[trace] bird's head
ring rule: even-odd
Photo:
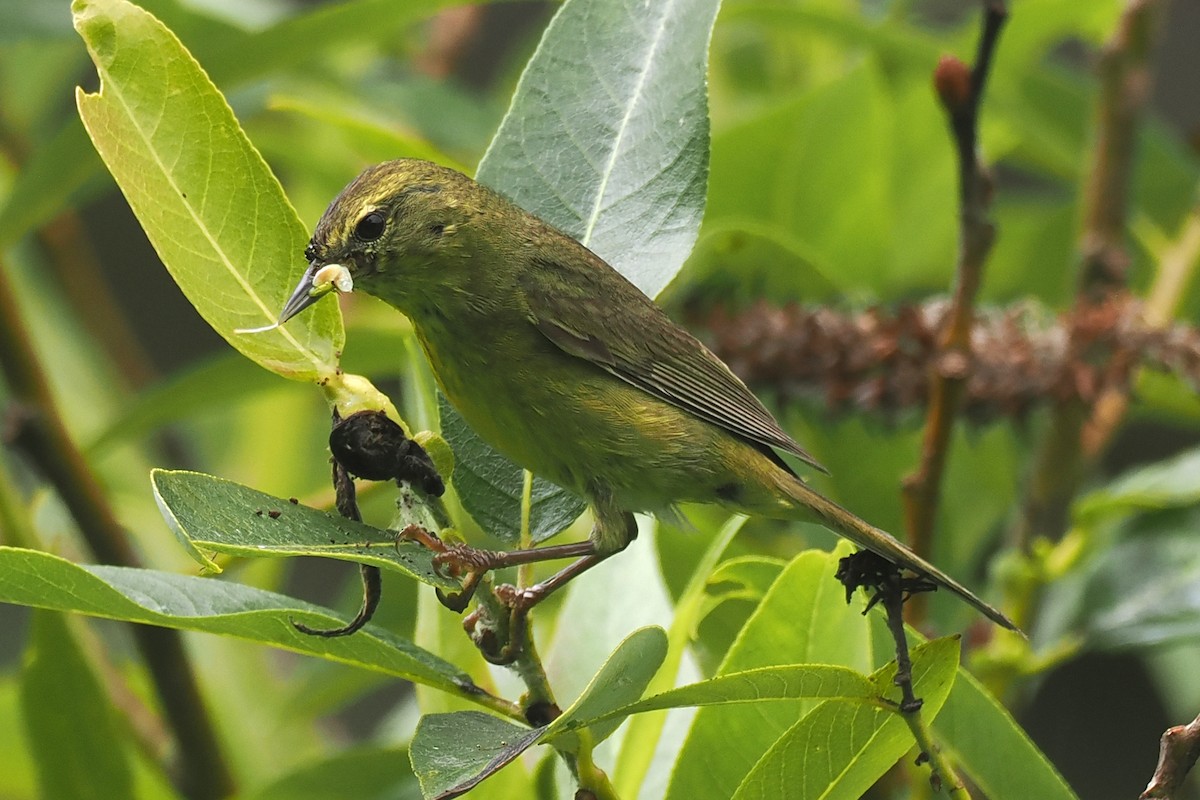
[[[367,168],[334,199],[318,223],[304,254],[310,265],[280,315],[281,324],[332,291],[347,292],[356,287],[391,300],[405,293],[418,294],[427,282],[453,280],[453,275],[446,273],[450,253],[463,250],[462,228],[477,214],[481,204],[478,194],[487,191],[461,173],[426,161],[402,158]]]

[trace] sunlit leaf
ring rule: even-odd
[[[124,0],[78,0],[74,5],[75,23],[101,76],[101,90],[93,94],[77,91],[77,101],[86,129],[167,268],[198,311],[229,343],[256,362],[287,377],[314,381],[334,374],[343,336],[336,303],[323,302],[286,327],[256,335],[235,333],[237,329],[262,326],[274,322],[302,272],[302,252],[309,237],[270,170],[244,134],[222,96],[176,37],[152,16]]]
[[[912,734],[896,710],[873,707],[842,700],[828,700],[801,719],[774,743],[747,775],[733,795],[734,800],[773,800],[783,793],[791,799],[856,800],[913,746]],[[937,716],[956,679],[960,642],[954,637],[930,642],[913,649],[913,690],[924,702],[921,713],[929,720]],[[877,671],[871,679],[880,693],[888,692],[893,700],[899,701],[899,691],[894,684],[896,667],[894,662]]]

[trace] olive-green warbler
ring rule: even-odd
[[[900,567],[947,588],[1003,627],[1015,628],[1007,617],[892,537],[811,489],[778,454],[787,454],[821,470],[727,366],[612,267],[579,242],[460,173],[425,161],[402,159],[367,168],[337,196],[319,221],[305,254],[310,266],[279,318],[282,323],[331,290],[362,289],[395,307],[411,320],[442,391],[479,435],[520,465],[584,496],[593,510],[594,527],[588,542],[516,553],[487,562],[487,567],[578,554],[582,559],[543,586],[547,593],[590,565],[625,548],[636,535],[633,511],[663,511],[683,502],[717,503],[737,511],[771,518],[815,520]]]

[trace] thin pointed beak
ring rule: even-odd
[[[316,261],[312,261],[280,314],[277,325],[281,325],[328,294],[334,291],[345,292],[353,291],[353,283],[348,270],[340,264],[329,264],[321,265]]]
[[[317,294],[313,285],[313,279],[319,268],[317,262],[312,261],[282,310],[278,319],[277,324],[281,325],[305,309],[312,305],[332,288],[332,283],[321,293]]]

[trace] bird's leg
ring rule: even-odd
[[[531,563],[568,558],[587,558],[596,552],[592,541],[508,551],[488,550],[465,544],[447,544],[431,533],[416,526],[410,526],[397,534],[397,541],[406,540],[415,541],[434,551],[433,564],[435,570],[448,577],[462,578],[462,592],[446,593],[438,588],[437,596],[444,606],[460,613],[467,608],[482,577],[491,570]],[[568,577],[543,594],[548,594]]]
[[[592,502],[596,520],[591,536],[585,544],[561,546],[567,548],[578,548],[579,559],[540,583],[522,589],[510,586],[499,586],[496,590],[502,601],[512,609],[514,616],[527,614],[530,609],[577,576],[626,548],[637,536],[636,521],[632,513],[620,510],[607,494],[593,493]]]
[[[515,612],[523,614],[574,578],[616,553],[601,554],[593,553],[579,559],[545,580],[523,589],[507,584],[497,586],[496,591],[501,600]]]
[[[464,544],[444,545],[433,559],[434,568],[448,567],[448,574],[477,571],[484,572],[502,568],[546,561],[587,556],[595,552],[595,544],[589,540],[581,542],[507,551],[496,551],[478,548]]]
[[[574,557],[578,560],[544,581],[523,589],[507,585],[498,586],[496,590],[501,600],[517,614],[525,614],[538,603],[578,575],[625,548],[637,535],[636,521],[632,513],[619,509],[607,494],[597,492],[591,497],[596,522],[588,541],[508,551],[487,550],[464,544],[448,544],[424,531],[405,530],[398,537],[418,540],[436,552],[433,561],[434,568],[448,577],[463,578],[463,591],[452,595],[437,593],[443,605],[460,612],[466,608],[483,574],[496,569]]]

